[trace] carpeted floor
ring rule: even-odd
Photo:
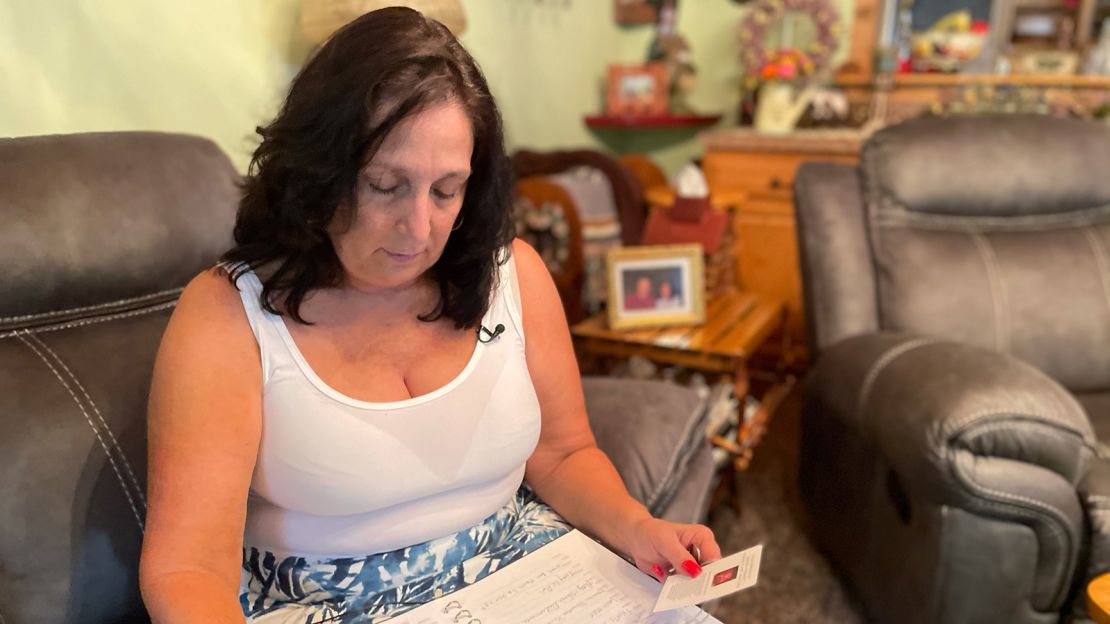
[[[723,505],[712,510],[709,522],[725,554],[729,554],[760,543],[764,545],[759,579],[756,586],[728,597],[710,609],[725,624],[823,624],[862,624],[865,620],[858,605],[846,591],[825,560],[813,547],[803,529],[803,512],[797,486],[799,441],[800,399],[796,391],[780,408],[756,452],[751,467],[740,476],[741,511],[739,518],[733,509]]]

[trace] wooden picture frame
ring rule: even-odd
[[[668,112],[668,96],[667,73],[663,63],[654,62],[640,65],[627,65],[613,64],[608,67],[606,83],[606,114],[610,116],[627,117],[649,117],[666,116]]]
[[[608,283],[608,320],[611,329],[624,329],[636,327],[693,324],[703,323],[705,316],[704,259],[702,247],[697,244],[680,245],[636,246],[612,249],[607,253],[606,260]]]

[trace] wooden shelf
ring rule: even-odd
[[[749,127],[733,127],[711,130],[699,134],[699,141],[705,150],[716,151],[742,150],[746,151],[824,154],[856,155],[868,136],[863,129],[799,129],[787,134],[779,135],[762,134]]]
[[[673,128],[691,128],[711,125],[717,123],[723,116],[719,114],[714,115],[675,115],[636,117],[622,116],[596,115],[583,117],[586,124],[589,128],[603,129],[621,128],[636,129]]]
[[[1012,86],[1076,88],[1110,89],[1110,76],[1019,74],[1004,75],[976,74],[915,73],[917,74],[895,74],[893,86],[906,88],[921,87],[968,86],[982,85],[991,86]],[[875,81],[871,77],[858,75],[840,75],[834,80],[837,87],[871,87]]]

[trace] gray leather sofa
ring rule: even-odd
[[[1110,126],[1042,117],[1017,116],[919,120],[882,130],[866,143],[859,166],[807,163],[796,176],[796,209],[810,345],[817,360],[805,387],[800,485],[816,542],[849,583],[874,621],[906,623],[1043,623],[1067,620],[1083,608],[1085,580],[1110,569],[1107,545],[1110,483],[1099,440],[1110,441]]]
[[[155,351],[182,286],[227,248],[237,200],[237,175],[225,155],[212,142],[194,137],[153,133],[105,133],[0,140],[0,624],[99,624],[146,621],[137,585],[137,569],[145,515],[146,403]],[[705,408],[695,392],[663,383],[588,378],[583,383],[599,443],[613,458],[632,492],[663,517],[690,522],[702,518],[714,469],[710,449],[701,432]]]

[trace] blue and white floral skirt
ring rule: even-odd
[[[512,499],[502,508],[475,526],[454,534],[397,550],[363,557],[316,559],[293,556],[278,558],[273,553],[244,547],[240,602],[249,622],[267,624],[370,624],[383,621],[475,582],[568,532],[571,528],[555,511],[538,499],[528,487],[522,485]]]

